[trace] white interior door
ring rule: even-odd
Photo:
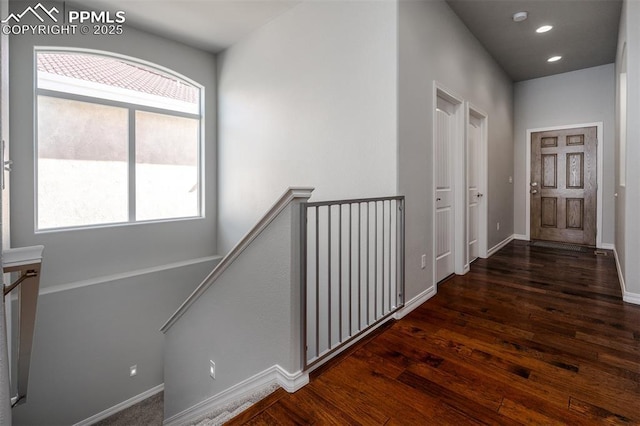
[[[435,118],[435,213],[436,265],[436,278],[438,282],[454,273],[454,199],[453,158],[455,135],[455,115],[456,106],[450,102],[438,96]]]
[[[12,341],[11,328],[11,311],[5,312],[5,308],[10,308],[11,302],[4,304],[12,298],[3,298],[0,304],[0,424],[8,425],[12,424],[10,402],[11,398],[10,383],[10,368],[11,354],[10,347],[6,346]],[[8,35],[2,33],[0,37],[0,143],[8,142],[9,131],[8,124],[9,113],[8,94],[8,62],[9,58],[8,53],[9,42]],[[4,180],[0,177],[0,254],[3,248],[9,248],[9,201],[8,180]],[[6,149],[0,149],[0,174],[4,174],[4,161],[8,159],[8,145],[4,145]],[[8,16],[8,0],[0,0],[0,15],[4,17]],[[0,284],[5,282],[5,278],[0,278]]]
[[[480,205],[483,200],[483,195],[480,189],[481,184],[480,175],[480,152],[482,137],[482,123],[480,119],[470,114],[468,125],[467,166],[468,186],[467,190],[468,196],[468,219],[469,223],[468,230],[468,240],[469,262],[474,261],[479,255],[479,227]]]
[[[10,169],[9,140],[9,36],[5,34],[0,34],[0,142],[2,145],[0,151],[0,172],[3,176],[0,176],[2,205],[0,212],[1,228],[0,232],[3,250],[10,248],[10,219],[9,215],[10,211],[10,179],[8,170],[5,170],[5,165]],[[0,10],[1,16],[8,16],[8,0],[0,0]]]

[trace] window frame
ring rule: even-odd
[[[75,230],[91,229],[126,226],[154,223],[200,220],[205,218],[205,131],[205,87],[193,80],[168,68],[145,60],[107,51],[81,48],[41,46],[35,46],[33,58],[34,88],[34,207],[34,230],[35,234]],[[66,100],[82,102],[126,109],[128,113],[128,138],[127,142],[128,154],[127,160],[128,170],[128,195],[127,200],[128,220],[123,222],[101,223],[85,225],[64,226],[39,229],[38,224],[39,215],[38,194],[39,175],[38,132],[38,102],[40,96],[51,97]],[[136,220],[136,122],[135,117],[137,111],[153,113],[198,120],[197,174],[198,178],[197,189],[198,193],[197,213],[193,216],[140,220]],[[199,91],[198,113],[192,113],[167,109],[158,107],[79,94],[40,88],[38,84],[38,53],[58,53],[83,54],[101,56],[122,61],[171,76],[182,82],[192,85]]]

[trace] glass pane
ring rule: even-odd
[[[151,220],[199,216],[199,175],[198,158],[199,120],[154,113],[136,111],[136,220]]]
[[[53,90],[122,102],[196,114],[200,113],[200,89],[180,78],[155,68],[148,67],[142,64],[131,62],[122,58],[93,54],[70,52],[51,52],[41,51],[37,53],[38,88]]]
[[[43,229],[123,222],[128,221],[128,113],[127,109],[38,95],[38,138],[37,227]]]

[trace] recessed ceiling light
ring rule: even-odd
[[[554,27],[550,25],[544,25],[536,29],[536,32],[539,33],[544,33],[549,31]]]
[[[514,14],[513,17],[512,16],[514,22],[521,22],[527,19],[528,15],[528,12],[524,11],[522,11]]]
[[[546,61],[551,62],[555,62],[560,60],[561,58],[562,60],[562,56],[553,56],[551,57]]]

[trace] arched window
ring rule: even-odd
[[[203,125],[202,102],[205,88],[167,69],[135,59],[103,52],[38,48],[34,54],[37,69],[36,100],[36,230],[44,230],[202,217],[202,134]]]

